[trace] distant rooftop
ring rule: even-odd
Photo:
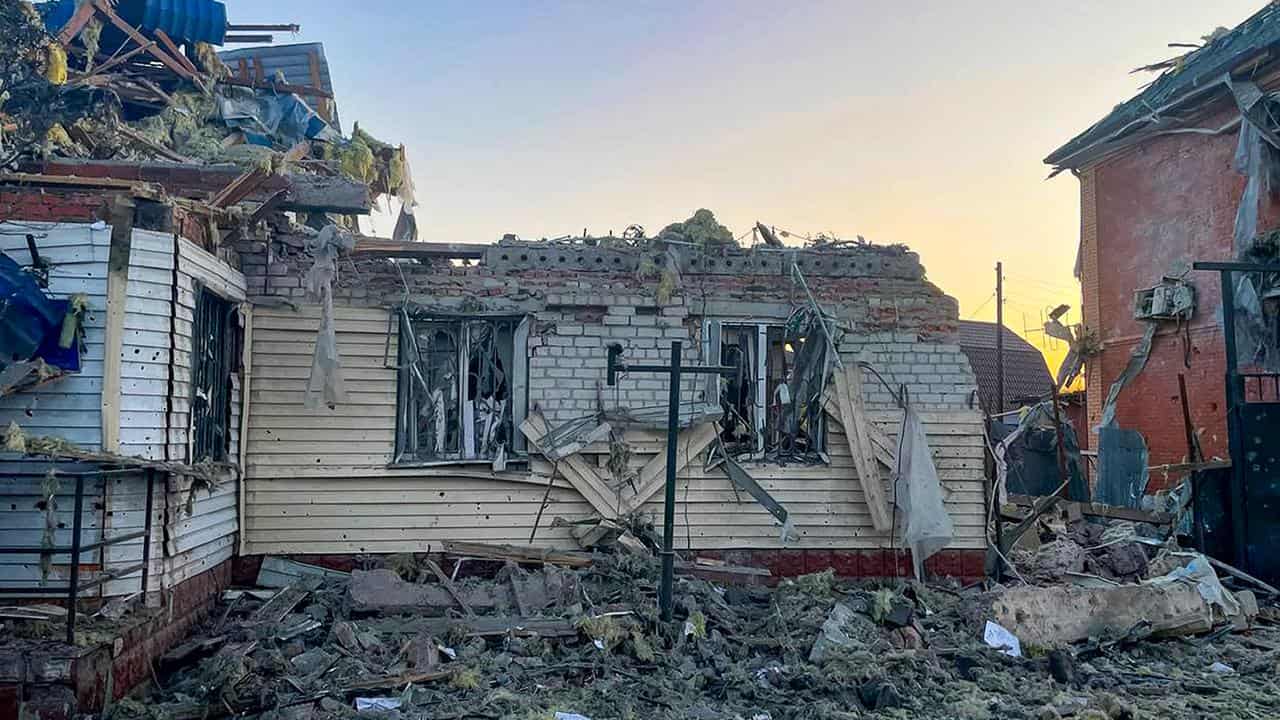
[[[1038,349],[1006,327],[1003,329],[1004,341],[1004,410],[1016,410],[1028,398],[1043,399],[1051,394],[1053,382],[1043,355]],[[960,321],[958,325],[960,347],[969,359],[977,380],[981,405],[989,413],[998,413],[997,327],[995,323]]]

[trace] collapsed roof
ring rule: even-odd
[[[315,65],[305,77],[290,77],[279,71],[266,75],[264,56],[275,54],[275,48],[255,48],[250,55],[233,55],[239,71],[242,57],[254,57],[254,73],[231,71],[212,46],[234,38],[225,34],[230,27],[295,27],[227,25],[221,2],[195,0],[176,8],[148,0],[119,4],[93,0],[87,2],[7,3],[0,9],[0,65],[6,69],[0,80],[0,171],[44,172],[51,164],[89,162],[102,169],[104,161],[121,167],[158,162],[191,166],[234,165],[246,172],[262,167],[261,175],[296,175],[352,181],[368,186],[370,194],[398,196],[403,206],[400,239],[416,239],[412,180],[404,147],[381,142],[356,126],[348,137],[338,132],[326,65]],[[308,57],[324,60],[316,45],[307,45]],[[367,207],[340,212],[368,213]],[[320,102],[319,111],[302,98]]]
[[[1205,44],[1182,56],[1141,69],[1164,69],[1163,73],[1137,95],[1114,108],[1109,114],[1046,157],[1044,163],[1054,166],[1055,172],[1082,167],[1143,139],[1188,126],[1203,118],[1206,110],[1232,95],[1229,84],[1232,79],[1250,81],[1262,86],[1277,76],[1277,53],[1280,49],[1280,5],[1270,3],[1231,31],[1220,29],[1205,37]]]

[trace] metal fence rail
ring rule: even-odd
[[[70,577],[67,585],[37,585],[0,587],[0,595],[66,593],[67,604],[66,643],[74,645],[77,603],[80,593],[141,570],[141,594],[145,598],[148,587],[148,573],[150,558],[154,488],[157,471],[153,469],[143,469],[146,486],[144,529],[90,543],[82,543],[85,478],[100,477],[120,472],[136,473],[136,469],[116,470],[99,470],[80,472],[55,471],[57,475],[75,476],[74,513],[71,545],[67,546],[0,546],[0,554],[70,554]],[[86,583],[81,583],[80,572],[81,553],[95,551],[139,538],[143,538],[143,553],[141,563],[110,572],[103,568],[102,575]]]

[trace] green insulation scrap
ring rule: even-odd
[[[228,133],[227,128],[214,120],[216,109],[213,98],[193,90],[173,93],[174,103],[158,114],[132,124],[133,128],[153,141],[192,159],[210,161],[223,159],[226,153],[223,143]]]
[[[221,80],[232,76],[232,72],[218,55],[217,48],[208,43],[198,41],[195,45],[197,63],[206,73],[216,80]]]
[[[688,220],[668,225],[654,238],[661,242],[673,242],[705,247],[717,247],[732,246],[736,244],[735,238],[729,229],[717,221],[712,211],[704,208],[696,211]]]
[[[42,551],[40,557],[41,577],[43,581],[48,579],[52,564],[52,551],[55,546],[56,530],[58,526],[57,513],[58,507],[56,497],[61,487],[56,473],[51,470],[43,477],[41,484],[41,497],[44,503],[44,524],[41,541],[41,547]]]

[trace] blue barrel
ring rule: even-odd
[[[144,33],[150,35],[153,30],[162,30],[177,43],[200,41],[222,46],[226,37],[227,15],[225,4],[214,0],[123,0],[116,8],[117,14],[132,26],[141,28]],[[54,0],[37,6],[48,30],[55,34],[70,20],[76,10],[76,0]],[[104,29],[101,49],[110,52],[125,42],[125,35],[109,24]]]
[[[222,45],[226,36],[227,16],[225,4],[214,0],[125,0],[118,5],[117,12],[122,18],[145,31],[162,30],[177,42],[189,41],[210,43],[216,45]]]

